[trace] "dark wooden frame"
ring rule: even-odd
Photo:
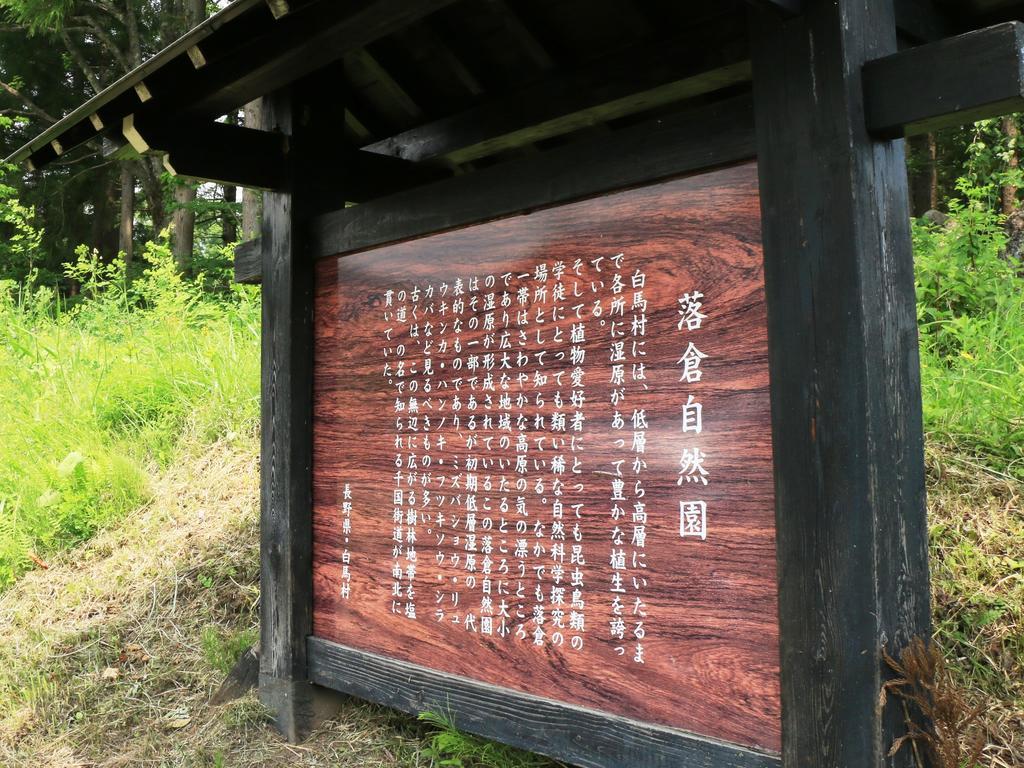
[[[312,414],[313,264],[306,256],[308,230],[316,195],[327,171],[317,160],[317,147],[344,124],[344,104],[342,96],[327,102],[318,97],[333,73],[326,69],[263,99],[263,129],[287,136],[288,158],[284,187],[264,194],[262,235],[259,243],[263,279],[261,379],[261,509],[260,536],[261,580],[260,699],[274,714],[276,725],[289,740],[300,741],[330,708],[332,696],[310,683],[306,639],[312,632]],[[335,187],[345,190],[344,163],[330,168]]]
[[[530,158],[464,176],[447,179],[311,218],[312,201],[288,206],[289,193],[273,192],[265,195],[262,243],[239,248],[242,259],[235,271],[248,282],[263,281],[264,309],[263,548],[263,649],[261,695],[285,734],[298,739],[317,722],[314,705],[317,688],[339,691],[415,713],[430,710],[446,712],[460,728],[586,766],[767,768],[780,765],[778,757],[678,730],[648,724],[519,693],[334,644],[311,636],[311,570],[306,555],[288,560],[278,554],[286,550],[310,551],[309,468],[311,439],[310,330],[309,268],[314,260],[420,236],[746,160],[754,156],[754,129],[749,95],[730,99],[679,117],[644,123],[609,136],[547,152],[542,163]],[[303,210],[303,241],[291,243],[291,259],[285,256]],[[480,194],[502,178],[502,194]],[[296,97],[276,95],[270,103],[279,111],[278,100]],[[257,273],[254,256],[261,253],[262,269]],[[301,140],[292,133],[292,152]],[[292,623],[279,623],[282,612]]]
[[[907,731],[902,706],[891,697],[879,704],[886,671],[882,649],[897,657],[914,636],[931,639],[920,380],[907,183],[902,141],[877,140],[868,133],[861,72],[864,64],[897,51],[892,1],[839,0],[806,4],[803,15],[786,21],[767,11],[755,14],[751,26],[763,225],[776,490],[784,766],[915,766],[915,752],[907,747],[888,757],[889,748]]]
[[[459,728],[589,768],[616,766],[639,768],[776,768],[782,764],[779,757],[669,728],[644,723],[503,688],[340,645],[313,636],[307,641],[311,678],[315,683],[411,713],[434,712],[450,716]]]
[[[795,17],[768,7],[752,11],[751,37],[755,79],[756,130],[748,96],[709,105],[694,113],[647,122],[521,160],[426,184],[325,213],[309,195],[269,193],[260,271],[248,259],[239,270],[252,283],[262,277],[265,290],[263,584],[263,696],[287,736],[300,737],[315,721],[316,691],[335,689],[411,712],[441,710],[466,730],[587,766],[721,766],[911,766],[909,748],[889,758],[888,749],[905,730],[904,712],[896,702],[878,706],[886,672],[881,649],[896,653],[914,636],[930,635],[920,391],[902,143],[869,134],[861,66],[897,50],[892,3],[806,3]],[[309,449],[311,443],[309,273],[314,260],[396,242],[738,161],[756,154],[761,172],[776,470],[783,732],[783,754],[773,755],[523,694],[334,644],[311,636]],[[313,178],[316,169],[301,170],[302,139],[292,132],[292,180]]]
[[[416,186],[354,206],[321,213],[312,220],[308,234],[310,259],[326,258],[568,202],[612,191],[754,158],[755,146],[752,102],[748,93],[673,116],[649,121],[616,132],[465,175]],[[236,248],[235,281],[253,284],[261,282],[260,250],[253,241]],[[497,188],[501,193],[487,193]]]

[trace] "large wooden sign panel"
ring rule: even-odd
[[[316,276],[314,418],[314,635],[327,640],[543,697],[771,751],[780,750],[774,515],[765,310],[756,168],[751,163],[318,263]]]

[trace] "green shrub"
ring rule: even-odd
[[[915,248],[917,308],[921,341],[922,380],[925,426],[931,440],[945,445],[966,461],[977,462],[1024,479],[1024,285],[1019,264],[1003,252],[1006,245],[1002,217],[987,207],[990,190],[971,186],[962,180],[960,186],[965,201],[950,201],[950,219],[942,228],[916,222],[913,231]]]
[[[71,306],[61,302],[52,288],[0,282],[0,589],[45,553],[83,541],[104,525],[147,502],[150,472],[168,464],[182,451],[257,429],[259,385],[259,293],[241,286],[214,294],[204,289],[201,277],[189,281],[178,276],[165,244],[150,244],[143,256],[150,266],[143,278],[129,284],[123,262],[105,263],[93,252],[79,248],[67,274],[80,285],[80,298]]]

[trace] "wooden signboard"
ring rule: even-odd
[[[313,436],[314,638],[533,696],[777,754],[781,747],[775,525],[765,300],[756,166],[748,163],[316,263]]]

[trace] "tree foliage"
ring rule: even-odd
[[[208,9],[198,0],[0,0],[0,116],[10,120],[0,125],[0,154],[7,155],[137,66],[201,21]],[[105,158],[97,141],[64,155],[34,175],[5,168],[5,183],[35,215],[42,237],[34,260],[44,276],[59,277],[62,263],[78,244],[86,244],[112,261],[120,246],[122,195],[133,198],[126,220],[140,251],[143,243],[160,235],[176,210],[184,207],[187,218],[199,212],[199,248],[220,238],[203,229],[227,221],[229,232],[239,213],[234,205],[223,203],[223,194],[211,189],[194,201],[191,194],[173,194],[180,184],[170,182],[158,158],[136,156],[127,149]],[[7,262],[0,264],[0,272],[11,277],[24,276]],[[125,169],[132,183],[124,189]]]

